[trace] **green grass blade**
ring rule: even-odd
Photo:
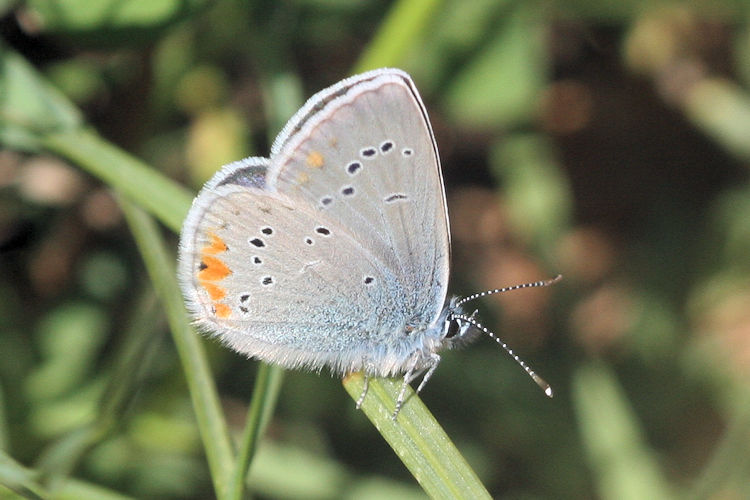
[[[367,394],[361,408],[426,492],[433,498],[458,499],[472,499],[491,498],[479,479],[433,416],[413,391],[409,391],[406,402],[395,422],[392,418],[396,399],[401,387],[401,381],[388,379],[370,379]],[[344,379],[344,386],[354,400],[358,399],[363,389],[363,377],[360,372]]]
[[[153,333],[161,325],[162,311],[154,292],[150,287],[141,292],[134,302],[129,315],[128,324],[124,331],[123,342],[115,348],[115,353],[109,364],[112,368],[100,405],[99,419],[101,427],[107,429],[122,420],[144,382],[144,380],[160,361],[154,344],[161,342]]]
[[[230,488],[227,498],[231,500],[242,500],[244,493],[247,476],[250,464],[258,446],[258,442],[272,414],[280,390],[284,372],[282,368],[261,363],[259,367],[253,391],[253,395],[238,450],[238,454]]]
[[[36,150],[39,146],[39,139],[45,132],[60,131],[80,127],[83,120],[80,112],[63,94],[38,75],[36,71],[27,61],[0,42],[0,143],[15,149]]]
[[[43,488],[35,481],[37,474],[33,471],[16,462],[4,452],[0,451],[0,485],[25,498],[34,499],[42,499],[45,495]]]
[[[167,251],[162,241],[158,228],[152,218],[128,200],[121,198],[121,206],[145,263],[149,275],[164,306],[176,346],[190,390],[193,405],[216,493],[218,498],[223,498],[229,485],[234,464],[234,459],[227,426],[221,407],[214,382],[200,338],[194,331],[187,317],[177,283],[173,255]]]

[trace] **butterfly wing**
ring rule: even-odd
[[[384,69],[355,76],[317,94],[291,119],[274,144],[269,168],[268,183],[275,190],[303,200],[340,226],[350,228],[356,241],[379,258],[404,291],[405,301],[386,313],[403,318],[409,330],[423,330],[434,325],[443,307],[447,291],[450,245],[447,212],[437,149],[424,106],[410,77],[400,70]]]
[[[341,373],[364,368],[362,363],[381,348],[384,358],[403,359],[399,344],[392,342],[393,331],[404,331],[403,319],[395,318],[396,323],[388,324],[382,320],[390,317],[387,312],[405,302],[404,290],[399,288],[398,281],[376,255],[361,246],[352,233],[313,207],[264,188],[263,159],[250,159],[230,166],[218,174],[196,198],[183,230],[180,247],[179,276],[189,309],[202,328],[213,333],[237,351],[291,368],[304,366],[318,369],[326,365]],[[385,364],[386,371],[396,372],[399,366]]]
[[[376,367],[379,375],[397,374],[422,342],[417,334],[434,326],[444,303],[448,279],[449,233],[442,181],[434,139],[421,101],[408,75],[397,70],[379,70],[348,79],[314,96],[290,121],[273,146],[271,160],[252,158],[228,165],[210,181],[195,200],[183,229],[180,247],[179,275],[188,306],[200,325],[240,352],[288,367],[330,367],[339,372]]]

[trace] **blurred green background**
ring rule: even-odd
[[[453,235],[452,293],[461,294],[564,274],[565,280],[551,288],[516,292],[479,302],[481,319],[554,386],[555,398],[549,401],[495,343],[485,338],[461,352],[449,352],[421,397],[494,498],[697,498],[738,499],[750,496],[750,197],[750,5],[744,2],[533,1],[185,0],[0,0],[0,421],[0,496],[18,494],[33,498],[213,498],[215,493],[185,374],[163,312],[112,187],[116,168],[95,171],[52,134],[84,127],[195,192],[221,165],[250,155],[267,155],[275,134],[308,96],[355,72],[388,64],[411,73],[428,107],[442,157]],[[258,498],[423,498],[424,492],[335,378],[289,371],[250,470],[248,489]],[[241,434],[259,365],[203,338],[231,434]],[[138,178],[130,193],[158,189]],[[171,257],[175,255],[176,235],[165,231]],[[146,208],[158,216],[165,203]]]

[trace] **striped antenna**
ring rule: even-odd
[[[452,316],[453,319],[467,322],[485,333],[498,343],[521,367],[544,392],[549,398],[553,397],[553,392],[551,386],[542,378],[527,364],[505,343],[500,339],[491,331],[470,317],[462,314],[457,314]]]
[[[457,307],[467,302],[480,298],[491,295],[520,289],[538,287],[544,287],[549,286],[558,282],[562,279],[562,275],[558,274],[557,276],[551,279],[528,283],[521,284],[477,293],[465,297],[457,302],[456,307]]]
[[[527,364],[504,342],[491,331],[482,325],[471,316],[467,316],[463,314],[453,314],[452,319],[469,323],[486,334],[502,347],[512,358],[543,391],[549,398],[553,397],[552,387]],[[461,299],[456,305],[456,307],[472,300],[490,295],[526,288],[549,286],[561,280],[563,275],[558,275],[552,279],[517,285],[487,291],[474,294]]]

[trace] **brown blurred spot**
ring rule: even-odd
[[[562,274],[568,278],[579,281],[591,283],[600,281],[611,271],[617,257],[615,247],[609,236],[593,226],[588,227],[578,227],[566,234],[561,240],[557,249],[557,260],[560,265]]]
[[[21,155],[15,152],[7,150],[0,150],[0,188],[10,185],[17,180],[18,173],[21,162]]]
[[[88,226],[98,230],[103,230],[111,228],[115,226],[120,222],[122,214],[117,203],[108,189],[101,188],[94,191],[86,197],[81,207],[81,213],[84,220]]]
[[[64,162],[54,157],[42,156],[37,156],[31,158],[22,165],[18,179],[18,191],[25,199],[39,204],[57,206],[68,205],[74,202],[85,188],[84,176]]]
[[[508,217],[501,198],[491,190],[475,187],[465,187],[455,191],[449,202],[454,255],[454,272],[458,275],[466,276],[473,286],[472,292],[490,290],[539,280],[551,277],[542,270],[532,257],[524,253],[520,245],[516,244],[508,222]],[[485,304],[502,310],[503,338],[515,345],[536,345],[547,335],[547,319],[544,314],[551,294],[550,289],[533,289],[512,291],[483,298]],[[472,313],[473,304],[466,304],[467,313]]]
[[[29,274],[32,285],[39,295],[48,296],[57,293],[65,286],[70,279],[75,259],[84,243],[85,232],[79,220],[71,217],[60,221],[54,225],[53,232],[45,239],[43,243],[34,253],[29,261]]]
[[[743,377],[750,375],[750,291],[746,290],[725,297],[703,314],[697,321],[697,329],[713,337],[728,358],[730,368]]]
[[[18,24],[24,32],[30,35],[38,35],[44,28],[44,24],[43,20],[36,10],[32,8],[21,8],[16,11],[16,19]]]
[[[627,65],[636,72],[646,75],[650,75],[672,65],[675,60],[686,56],[689,51],[689,40],[696,27],[697,19],[694,13],[687,7],[674,7],[650,10],[637,19],[625,41],[625,60]]]
[[[593,110],[593,100],[590,89],[583,83],[573,80],[560,80],[549,85],[542,94],[541,101],[541,120],[544,128],[554,134],[565,135],[577,132],[587,127],[591,121]]]
[[[502,311],[502,325],[504,338],[516,345],[538,345],[548,332],[545,312],[549,305],[549,300],[553,291],[550,287],[522,290],[516,290],[493,295],[482,300],[486,303]],[[494,247],[483,254],[472,267],[473,282],[478,286],[478,290],[488,290],[535,281],[549,277],[532,258],[517,250],[508,248]]]
[[[618,347],[622,339],[631,326],[636,315],[633,311],[634,307],[631,291],[623,286],[615,284],[609,284],[598,289],[582,300],[571,314],[571,329],[579,342],[589,353],[596,354],[606,352]]]
[[[508,226],[507,214],[502,211],[498,197],[492,190],[475,187],[459,188],[454,192],[449,203],[450,211],[451,230],[453,239],[462,244],[490,244],[500,242],[506,237]]]

